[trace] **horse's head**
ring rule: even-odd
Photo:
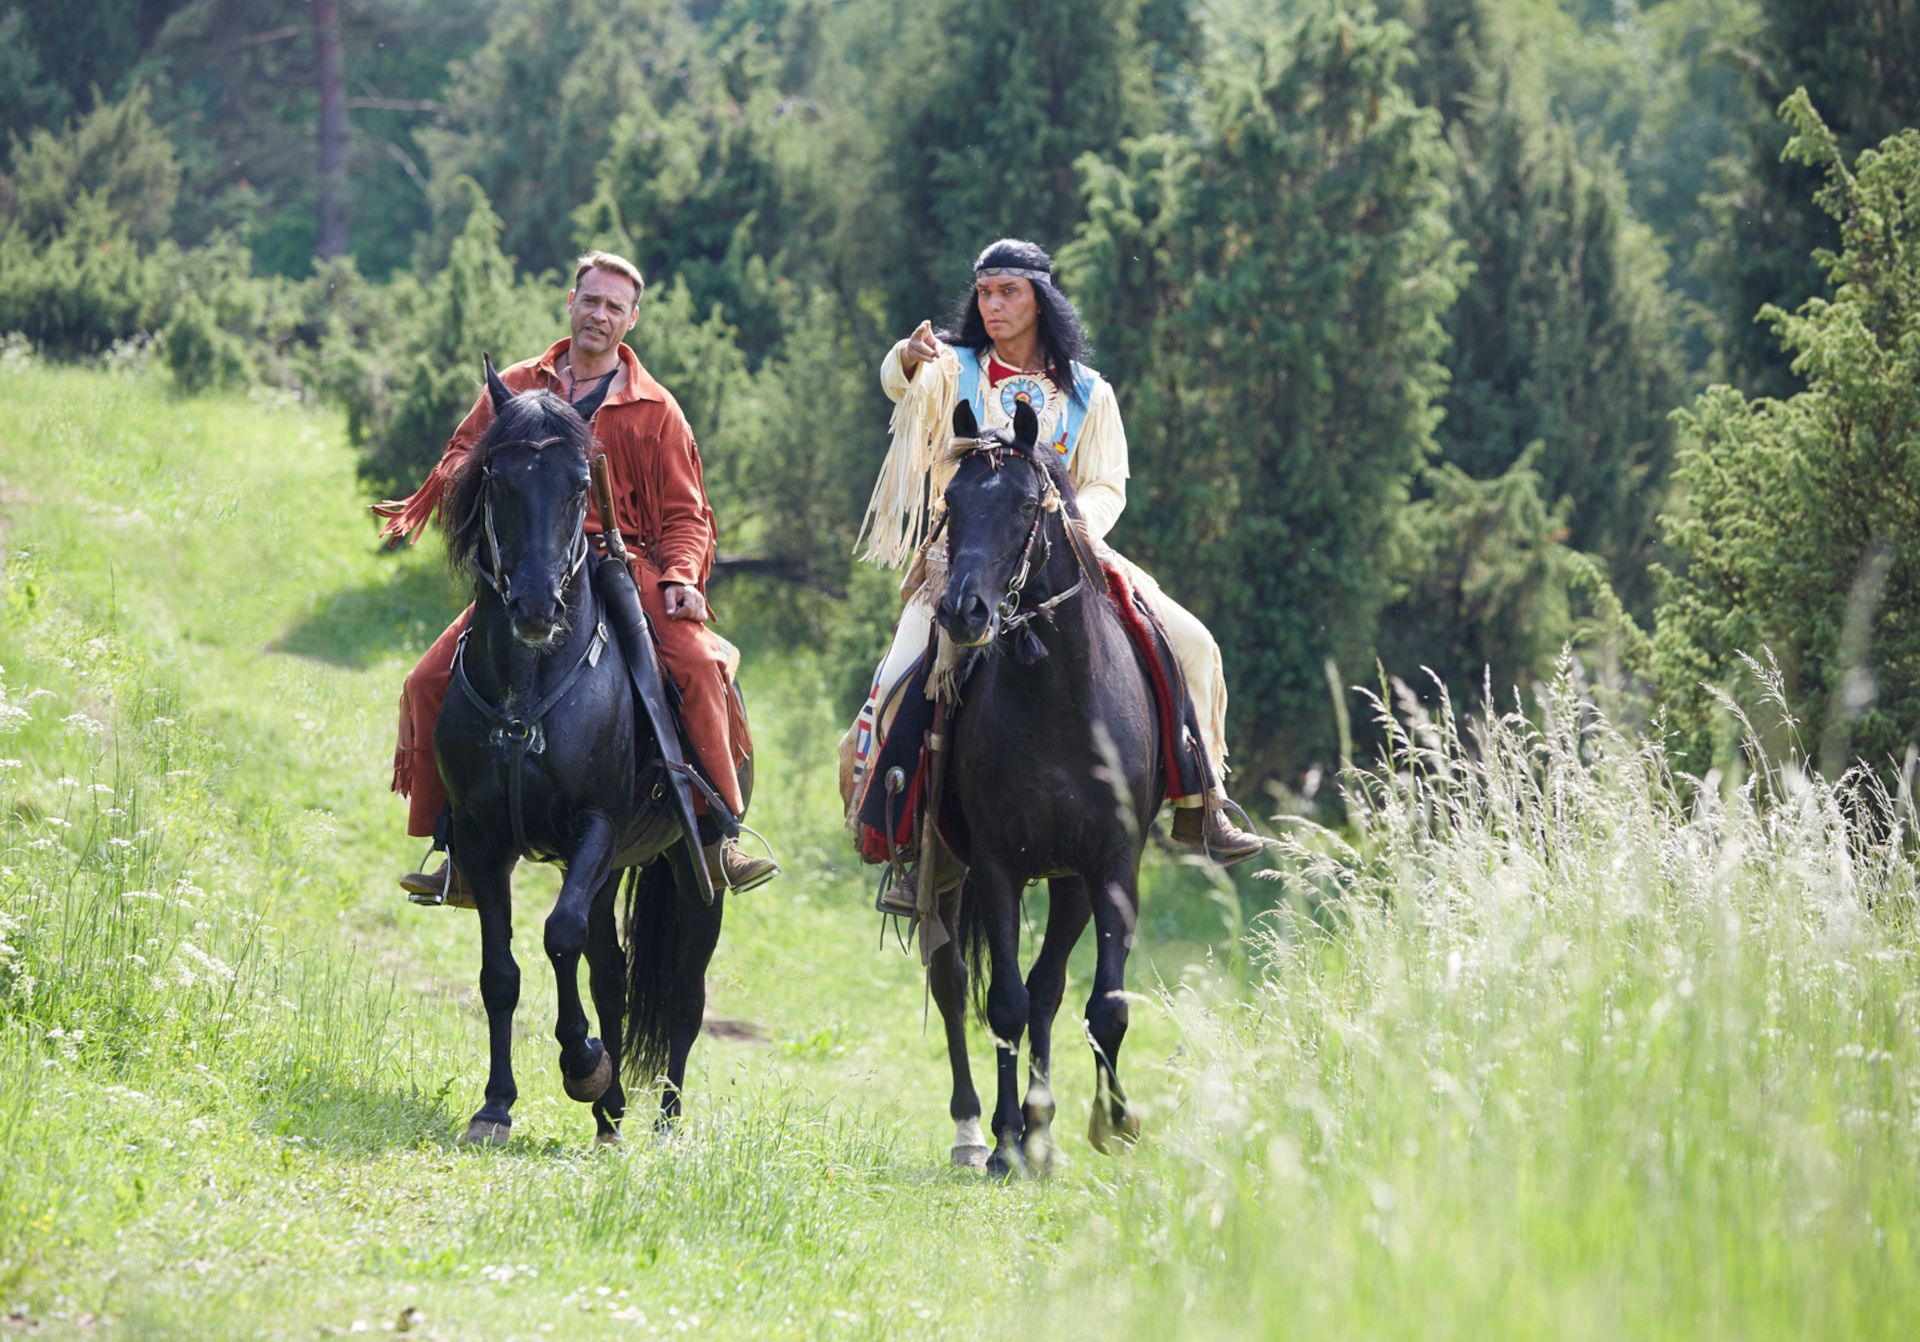
[[[937,610],[937,622],[953,641],[964,646],[981,646],[994,640],[1036,563],[1036,547],[1043,541],[1048,513],[1059,509],[1062,492],[1053,468],[1037,448],[1038,421],[1026,403],[1016,405],[1011,426],[981,433],[970,406],[962,402],[954,412],[956,470],[945,492],[949,577]]]
[[[505,606],[514,637],[527,646],[550,647],[564,629],[567,589],[584,565],[587,544],[583,528],[589,494],[592,433],[582,412],[543,389],[514,394],[498,375],[488,357],[483,364],[495,418],[453,480],[443,517],[451,565],[495,591]]]

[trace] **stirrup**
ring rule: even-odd
[[[443,907],[446,903],[452,879],[453,868],[450,851],[438,889],[421,886],[410,885],[406,876],[401,877],[400,885],[410,902],[422,907]],[[447,851],[436,834],[412,875],[431,875],[430,866],[433,855],[437,852]]]
[[[759,888],[781,872],[781,868],[769,842],[761,833],[742,822],[737,822],[739,831],[753,836],[766,851],[766,859],[770,866],[756,877],[738,884],[728,884],[731,893],[742,893]],[[727,848],[730,844],[742,857],[748,856],[736,839],[722,840],[722,854],[721,863],[724,875]]]

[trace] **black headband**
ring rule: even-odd
[[[1051,282],[1051,271],[1009,266],[984,266],[976,269],[976,279],[1006,276],[1024,278],[1034,282]]]

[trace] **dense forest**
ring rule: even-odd
[[[0,0],[0,327],[11,350],[163,368],[185,391],[230,384],[343,406],[371,497],[412,486],[473,394],[480,351],[521,358],[558,338],[570,258],[589,245],[629,254],[649,277],[633,347],[683,403],[701,442],[725,549],[767,575],[728,600],[774,630],[844,652],[852,697],[886,634],[889,580],[854,566],[852,536],[886,436],[876,365],[890,343],[963,293],[980,246],[1016,234],[1050,248],[1119,395],[1132,450],[1132,503],[1112,538],[1211,625],[1226,652],[1236,758],[1245,776],[1294,785],[1348,748],[1338,687],[1387,671],[1465,700],[1539,680],[1567,650],[1624,711],[1661,715],[1690,768],[1726,760],[1726,691],[1777,662],[1801,757],[1893,769],[1920,728],[1920,260],[1912,250],[1920,188],[1920,8],[1893,0],[1382,0],[1129,0],[901,5],[875,0],[104,0],[74,8]]]

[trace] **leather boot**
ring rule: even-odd
[[[704,850],[710,881],[716,890],[729,889],[737,894],[761,886],[779,872],[779,866],[773,858],[750,855],[743,851],[734,840],[729,839],[707,846]]]
[[[1266,840],[1236,824],[1228,815],[1224,796],[1208,796],[1203,807],[1176,807],[1171,833],[1172,842],[1187,846],[1200,847],[1212,861],[1221,866],[1230,866],[1254,856],[1265,848]]]
[[[449,861],[443,861],[434,872],[412,872],[400,878],[400,884],[412,902],[428,907],[445,906],[472,908],[476,906],[471,888],[457,867]]]

